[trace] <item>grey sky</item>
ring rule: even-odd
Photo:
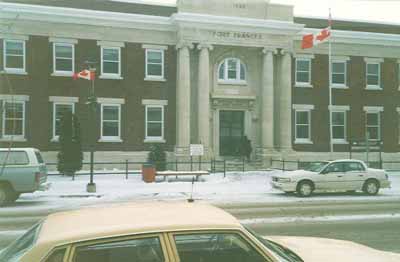
[[[342,19],[375,21],[387,23],[393,23],[400,24],[400,0],[270,0],[274,3],[290,4],[295,6],[295,14],[299,16],[326,17],[328,16],[328,10],[331,6],[333,19],[341,18]],[[175,3],[175,0],[142,0],[145,1],[168,3]]]

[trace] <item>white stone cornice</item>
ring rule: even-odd
[[[194,44],[191,42],[185,41],[181,41],[176,45],[176,49],[178,50],[186,47],[190,49],[194,49]]]
[[[364,106],[363,109],[365,112],[370,113],[375,113],[382,112],[384,111],[384,107],[382,106]]]
[[[298,53],[294,53],[294,57],[297,59],[314,59],[315,57],[315,55],[313,54],[306,54]]]
[[[49,98],[49,102],[62,103],[77,103],[79,102],[79,98],[77,97],[70,97],[54,96],[50,96]]]
[[[168,100],[163,100],[147,99],[142,99],[142,105],[152,105],[163,106],[167,106],[168,104]]]
[[[17,40],[25,41],[29,40],[29,36],[27,35],[14,34],[6,33],[0,33],[0,39],[4,39]],[[1,13],[1,9],[0,11]]]
[[[280,54],[283,55],[288,54],[290,55],[294,53],[294,52],[293,48],[283,48],[281,49],[280,50]]]
[[[262,51],[263,54],[268,54],[266,53],[272,52],[274,54],[278,54],[278,49],[275,47],[264,47]]]
[[[106,41],[97,41],[97,45],[99,46],[110,47],[125,47],[125,43],[123,42]]]
[[[350,111],[350,106],[348,105],[330,105],[332,106],[328,106],[328,109],[331,111]]]
[[[293,104],[293,106],[292,106],[294,110],[314,110],[315,106],[314,108],[314,105],[302,104]]]
[[[30,99],[31,98],[27,95],[15,95],[3,94],[5,95],[0,94],[0,100],[3,100],[8,102],[19,101],[17,102],[25,101],[29,101]]]
[[[377,58],[365,57],[364,60],[366,63],[383,63],[384,61],[384,59],[382,58]]]
[[[214,48],[213,45],[206,43],[200,43],[197,45],[197,49],[200,50],[206,48],[210,50],[211,52]]]
[[[76,39],[66,38],[50,37],[49,40],[49,42],[57,43],[61,43],[76,44],[78,43],[78,40]]]
[[[125,104],[125,99],[123,98],[103,98],[99,97],[98,99],[97,97],[97,102],[101,104]]]

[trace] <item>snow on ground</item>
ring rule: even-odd
[[[22,206],[33,209],[42,208],[77,206],[99,203],[138,200],[182,200],[187,199],[191,196],[192,178],[170,179],[169,183],[159,178],[159,182],[147,184],[142,181],[141,175],[132,175],[126,180],[124,175],[109,174],[111,175],[98,175],[93,179],[97,186],[97,192],[91,194],[86,192],[86,185],[89,181],[89,176],[77,176],[73,182],[71,177],[55,176],[49,176],[47,180],[53,184],[48,191],[22,195],[15,205],[5,209],[11,209]],[[225,178],[223,174],[214,174],[202,177],[199,182],[194,182],[193,198],[217,204],[230,203],[268,203],[281,201],[288,202],[296,202],[330,200],[375,200],[393,198],[400,198],[400,173],[391,173],[392,189],[383,189],[378,196],[371,197],[361,194],[350,195],[346,194],[316,194],[312,197],[306,199],[284,194],[278,190],[272,189],[269,183],[272,174],[280,171],[256,172],[228,172]]]

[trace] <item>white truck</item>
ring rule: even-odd
[[[314,192],[340,191],[349,192],[362,191],[368,195],[376,195],[381,188],[390,188],[390,183],[388,176],[384,170],[378,169],[368,168],[364,162],[359,160],[346,159],[344,160],[339,160],[316,163],[305,170],[285,171],[278,175],[273,175],[271,183],[272,187],[283,191],[287,193],[291,193],[295,192],[302,197],[308,197]]]

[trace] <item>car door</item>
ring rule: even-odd
[[[233,231],[202,231],[196,232],[172,233],[168,236],[177,262],[221,262],[225,261],[234,262],[268,262],[275,261],[264,252],[254,243],[239,232]]]
[[[70,257],[68,261],[73,262],[125,262],[129,261],[140,262],[170,262],[170,255],[167,250],[165,239],[162,234],[153,234],[149,235],[145,235],[97,240],[77,244],[73,245]]]
[[[328,165],[318,176],[318,181],[315,181],[316,189],[317,190],[331,191],[342,190],[342,189],[345,185],[344,170],[344,166],[343,162],[336,162]]]
[[[350,162],[346,162],[344,167],[345,169],[346,190],[360,190],[366,178],[366,171],[364,166],[359,162],[352,162],[348,161]]]

